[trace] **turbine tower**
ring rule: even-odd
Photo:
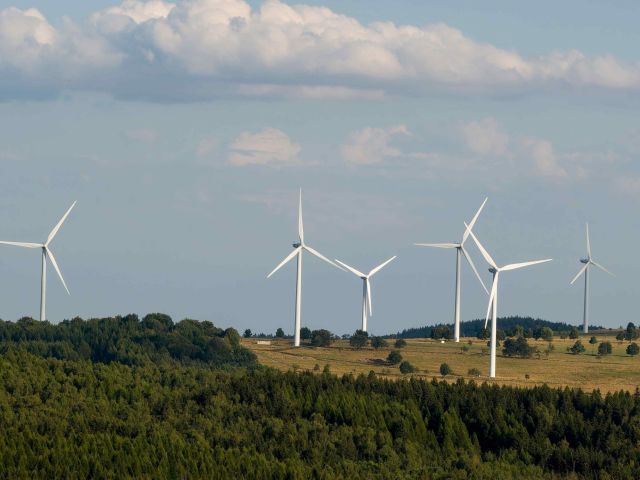
[[[372,316],[372,310],[371,291],[370,278],[396,258],[398,256],[394,256],[372,269],[367,275],[346,264],[336,259],[337,263],[363,280],[362,316],[362,325],[361,330],[367,333],[367,321],[369,316]]]
[[[584,285],[584,296],[583,319],[583,332],[588,334],[589,296],[589,269],[590,265],[594,265],[610,275],[614,276],[614,274],[609,271],[604,267],[596,262],[592,259],[588,223],[586,224],[587,258],[579,260],[585,265],[579,271],[570,283],[572,284],[584,273],[585,284]]]
[[[75,200],[71,206],[62,217],[49,234],[45,243],[35,243],[4,241],[0,241],[0,244],[10,245],[27,248],[40,248],[42,253],[41,272],[41,290],[40,313],[40,321],[46,320],[46,279],[47,259],[50,260],[68,294],[70,294],[59,267],[49,246],[69,214],[76,204]]]
[[[493,275],[493,279],[485,323],[486,330],[490,312],[492,319],[490,348],[491,350],[489,376],[494,379],[496,375],[496,356],[497,334],[497,318],[498,288],[499,280],[501,272],[518,269],[526,267],[551,261],[551,259],[540,260],[511,264],[499,267],[479,241],[471,230],[469,226],[466,227],[472,237],[478,248],[487,262],[490,266],[489,270]]]
[[[465,230],[462,239],[459,243],[437,243],[433,244],[421,243],[415,243],[416,246],[431,247],[447,249],[456,249],[456,277],[455,290],[454,313],[454,338],[455,342],[460,342],[460,313],[461,279],[460,275],[461,265],[461,256],[465,257],[481,284],[487,295],[489,293],[474,264],[463,245],[468,237],[470,231],[476,223],[477,219],[488,199],[486,197],[482,204],[474,216],[469,225],[469,231]]]
[[[300,344],[301,312],[302,275],[302,254],[305,250],[308,252],[333,266],[341,270],[343,269],[305,243],[304,238],[304,233],[302,213],[302,192],[300,189],[298,216],[298,229],[299,241],[293,244],[294,250],[266,277],[269,278],[283,266],[295,257],[297,257],[296,292],[295,295],[295,314],[294,337],[294,346],[299,348]]]

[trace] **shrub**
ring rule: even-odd
[[[410,362],[406,361],[402,361],[399,366],[400,371],[402,374],[406,374],[415,372],[415,368]]]
[[[252,334],[252,330],[247,328],[244,332],[243,336],[245,337],[243,338],[251,338]]]
[[[576,355],[584,352],[585,351],[585,347],[584,346],[580,340],[577,340],[572,347],[568,347],[568,351],[573,354]]]
[[[311,330],[307,327],[302,327],[300,331],[300,338],[303,340],[309,340],[311,337]]]
[[[389,363],[394,365],[400,363],[402,360],[402,356],[399,351],[396,350],[392,350],[387,357],[387,360]]]
[[[536,354],[536,349],[528,344],[528,341],[523,337],[519,337],[516,339],[506,339],[504,343],[503,354],[506,356],[513,357],[530,358],[535,352]]]
[[[282,328],[278,328],[275,334],[276,338],[284,338],[285,336],[285,334]]]
[[[312,345],[318,347],[326,347],[330,346],[333,340],[331,332],[325,329],[320,329],[312,331],[311,342]]]
[[[597,343],[597,338],[595,336],[591,336],[590,340],[589,341],[590,344],[593,345]]]
[[[598,354],[602,356],[611,354],[612,352],[612,346],[610,342],[602,342],[598,347]]]
[[[353,347],[357,349],[363,348],[367,345],[368,341],[368,333],[362,330],[356,330],[353,336],[350,337],[349,344]]]
[[[640,347],[634,342],[627,346],[626,351],[627,354],[633,356],[638,355],[639,352],[640,354]]]
[[[406,347],[407,344],[405,340],[403,339],[397,339],[394,344],[395,348],[402,348]]]
[[[479,369],[476,368],[472,368],[468,370],[468,375],[471,376],[475,377],[479,377],[481,373]]]
[[[439,369],[440,373],[443,377],[447,375],[452,374],[452,370],[451,369],[447,363],[442,363]]]
[[[574,327],[572,327],[569,333],[569,338],[572,339],[577,339],[579,335],[578,329]]]
[[[467,345],[463,345],[461,348],[462,353],[465,353],[469,351],[469,346]]]
[[[625,333],[623,332],[619,332],[616,336],[615,338],[620,342],[622,342],[625,338]]]
[[[388,342],[384,339],[381,337],[373,337],[371,340],[371,344],[373,348],[377,349],[384,348],[388,347]]]

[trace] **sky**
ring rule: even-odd
[[[256,332],[293,331],[295,268],[293,261],[267,280],[266,275],[290,252],[297,235],[297,192],[302,188],[306,242],[322,253],[366,272],[395,254],[399,257],[372,279],[373,311],[369,330],[376,335],[452,320],[455,252],[415,247],[414,242],[457,242],[483,199],[489,198],[474,231],[498,264],[548,258],[554,262],[504,274],[500,287],[500,315],[527,315],[579,325],[582,315],[582,283],[569,284],[586,253],[585,222],[590,223],[593,258],[616,274],[592,271],[591,321],[611,328],[635,321],[640,262],[634,254],[640,231],[635,213],[640,205],[640,71],[638,18],[640,4],[632,1],[486,2],[364,1],[291,1],[191,0],[167,2],[157,0],[22,2],[0,0],[0,240],[42,242],[73,200],[78,202],[51,245],[71,293],[69,297],[49,266],[47,308],[49,320],[164,311],[175,319],[194,318]],[[308,255],[304,257],[302,325],[343,334],[359,328],[361,281]],[[0,319],[39,315],[39,252],[3,245],[0,249]],[[467,264],[462,265],[462,320],[484,317],[487,298]],[[466,245],[488,284],[491,274],[471,241]]]

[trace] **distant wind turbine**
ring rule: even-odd
[[[47,258],[50,260],[68,294],[70,294],[61,272],[49,245],[56,235],[69,214],[77,202],[74,201],[70,208],[69,208],[49,234],[45,243],[35,243],[4,241],[0,241],[0,244],[10,245],[27,248],[40,248],[42,252],[41,283],[40,321],[46,320],[46,280]]]
[[[465,230],[462,239],[459,243],[415,243],[416,246],[431,247],[449,249],[456,248],[456,274],[455,295],[454,318],[454,338],[455,342],[460,342],[460,299],[461,277],[460,273],[461,267],[461,256],[465,257],[481,284],[486,293],[489,293],[476,268],[471,258],[464,247],[464,244],[468,237],[470,231],[475,224],[482,210],[488,199],[486,197],[482,204],[474,216],[469,225],[469,230]]]
[[[371,291],[370,278],[396,258],[398,256],[394,256],[372,269],[367,275],[346,264],[336,259],[337,263],[363,280],[362,316],[362,325],[361,330],[367,333],[367,324],[368,316],[372,316],[372,310]]]
[[[298,229],[299,241],[293,244],[294,250],[266,277],[269,278],[283,266],[295,257],[297,257],[296,291],[295,306],[294,346],[300,346],[301,310],[302,276],[302,252],[305,250],[315,256],[335,267],[341,270],[343,269],[305,243],[304,238],[304,233],[302,213],[302,192],[300,189],[298,216]]]
[[[584,298],[583,321],[583,332],[588,334],[589,296],[589,269],[590,265],[594,265],[610,275],[614,276],[615,275],[598,263],[594,261],[591,254],[591,250],[588,223],[586,223],[587,259],[580,259],[580,262],[584,264],[584,267],[582,267],[570,283],[572,284],[584,273],[585,284],[584,289]]]
[[[489,376],[494,379],[496,375],[496,356],[497,334],[497,315],[498,293],[498,288],[500,273],[507,271],[526,267],[551,261],[551,259],[533,261],[511,264],[499,267],[493,259],[482,245],[466,223],[465,224],[470,234],[485,259],[490,266],[489,270],[493,275],[493,279],[485,323],[486,330],[490,312],[492,315],[491,338],[490,345],[491,350],[490,359],[490,367]]]

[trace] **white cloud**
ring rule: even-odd
[[[120,4],[94,13],[86,24],[78,26],[67,20],[57,29],[37,10],[10,7],[0,11],[0,85],[13,95],[27,84],[32,91],[57,93],[64,90],[98,90],[117,96],[176,101],[230,95],[274,95],[343,98],[347,96],[380,97],[384,92],[418,94],[444,90],[494,94],[571,86],[613,89],[640,89],[640,65],[622,62],[611,55],[589,57],[576,50],[528,58],[516,52],[469,38],[461,31],[441,23],[421,27],[382,22],[364,25],[354,18],[339,14],[325,7],[302,5],[288,5],[277,0],[267,0],[254,9],[245,0],[183,0],[172,3],[159,0],[126,0]]]
[[[139,128],[137,129],[132,129],[125,132],[125,134],[129,139],[145,143],[154,143],[157,139],[157,134],[154,130],[147,128]]]
[[[533,163],[534,172],[540,176],[555,179],[567,178],[567,172],[559,162],[552,145],[550,141],[534,138],[523,138],[521,142],[525,151],[529,156]]]
[[[465,142],[469,149],[476,153],[483,155],[491,155],[504,156],[508,151],[509,137],[498,125],[494,118],[489,117],[478,121],[469,122],[462,126],[462,131]]]
[[[375,164],[383,162],[387,158],[400,156],[402,153],[396,148],[391,145],[392,138],[398,135],[409,135],[410,133],[405,125],[398,125],[387,129],[379,128],[367,127],[363,129],[351,132],[348,137],[346,143],[341,146],[341,152],[343,159],[349,163],[362,165],[369,164]]]
[[[280,130],[272,128],[267,128],[254,134],[249,132],[243,132],[229,147],[230,152],[228,159],[231,164],[236,166],[257,165],[283,166],[288,165],[293,165],[299,162],[298,155],[301,149],[299,144],[293,143],[287,135]]]

